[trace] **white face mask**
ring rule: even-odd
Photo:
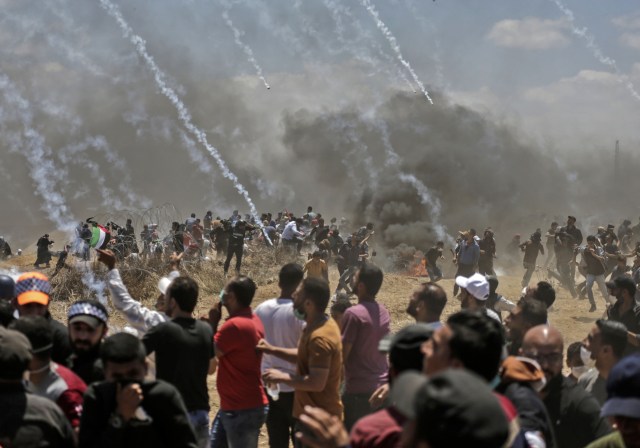
[[[583,345],[580,350],[580,356],[583,363],[585,367],[589,368],[593,366],[595,361],[591,359],[591,351],[587,350]]]
[[[578,379],[585,373],[591,369],[587,366],[580,366],[576,367],[572,367],[571,370],[573,376]]]

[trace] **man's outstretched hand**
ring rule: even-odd
[[[98,261],[102,262],[106,267],[110,270],[114,269],[116,264],[116,257],[114,253],[110,250],[95,249],[98,253]]]

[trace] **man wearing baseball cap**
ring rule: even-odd
[[[42,316],[46,318],[50,326],[53,333],[53,345],[51,357],[54,362],[66,366],[71,352],[68,330],[62,323],[54,319],[49,311],[50,295],[52,288],[47,276],[39,272],[28,272],[19,276],[15,284],[15,292],[14,305],[19,316]]]
[[[428,378],[418,372],[407,372],[400,376],[392,390],[392,400],[397,403],[400,411],[410,422],[404,426],[401,446],[438,448],[453,447],[473,447],[496,448],[504,446],[509,436],[509,423],[499,400],[486,383],[478,376],[462,369],[449,369]]]
[[[501,322],[500,318],[496,312],[487,308],[486,305],[490,290],[489,282],[484,275],[479,274],[475,274],[470,277],[458,276],[455,281],[457,286],[461,288],[460,296],[462,309],[468,309],[474,311],[480,311],[484,313],[488,316]]]
[[[616,431],[593,442],[586,448],[640,448],[640,355],[634,354],[622,359],[611,371],[607,380],[607,387],[608,398],[601,411],[601,415],[610,419],[613,427]]]
[[[408,325],[392,336],[387,336],[379,342],[379,351],[389,354],[389,385],[393,384],[396,378],[404,372],[411,371],[421,372],[423,363],[423,355],[421,349],[422,344],[432,336],[434,330],[430,325],[422,323]],[[351,430],[351,448],[358,448],[373,447],[382,448],[387,447],[391,448],[399,445],[403,425],[407,420],[396,408],[392,401],[389,406],[358,420]]]
[[[68,313],[69,336],[73,351],[69,361],[69,367],[75,373],[88,385],[95,381],[99,381],[104,379],[103,367],[100,358],[101,343],[108,330],[108,313],[104,305],[95,300],[80,300],[70,306]]]

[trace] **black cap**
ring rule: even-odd
[[[418,347],[425,341],[431,337],[436,328],[433,325],[424,323],[418,323],[414,324],[411,324],[403,328],[393,335],[389,334],[380,340],[378,347],[378,351],[387,353],[396,350],[409,350],[413,348]]]
[[[31,345],[25,335],[17,331],[0,327],[0,378],[4,380],[20,380],[27,369],[32,358],[31,351]]]
[[[431,338],[436,328],[433,324],[421,323],[416,323],[404,327],[393,336],[389,335],[382,339],[379,344],[379,351],[389,353],[389,360],[396,373],[412,370],[422,371],[423,355],[421,348],[422,344]]]
[[[392,389],[391,397],[394,407],[410,419],[416,419],[416,435],[419,440],[424,440],[433,448],[458,446],[481,447],[500,447],[506,442],[509,432],[509,423],[500,403],[485,381],[479,377],[463,369],[450,369],[427,378],[422,373],[406,372],[399,376]]]
[[[15,282],[11,276],[5,275],[0,275],[0,299],[10,300],[15,297]]]
[[[611,371],[607,380],[607,390],[608,398],[602,407],[601,414],[604,417],[621,416],[636,419],[640,419],[640,354],[634,354],[624,358],[615,365]]]

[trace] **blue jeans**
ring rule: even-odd
[[[188,412],[188,417],[191,424],[194,430],[197,442],[198,448],[206,448],[209,444],[209,415],[207,410],[197,410]]]
[[[600,275],[596,276],[591,274],[586,274],[586,286],[587,294],[589,301],[592,305],[595,305],[595,301],[593,291],[593,284],[597,283],[601,293],[606,303],[609,303],[609,296],[607,288],[605,282],[605,275]]]
[[[426,269],[429,276],[429,280],[432,281],[442,278],[442,272],[440,268],[434,265],[433,266],[429,265],[427,265]]]
[[[256,408],[237,411],[228,411],[220,410],[216,415],[211,430],[211,448],[257,448],[260,429],[265,422],[269,407],[266,406]]]

